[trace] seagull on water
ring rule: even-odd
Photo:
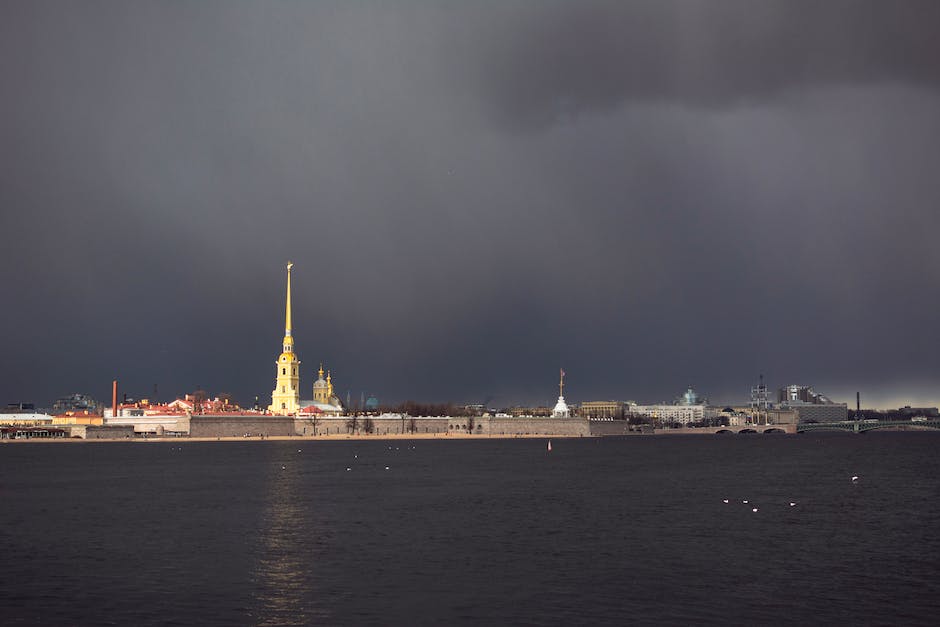
[[[723,503],[727,504],[729,503],[729,499],[723,499]]]
[[[796,506],[796,503],[795,502],[791,502],[790,501],[789,506],[792,507]]]
[[[859,477],[860,476],[855,475],[851,477],[851,481],[856,482],[854,481],[858,481]]]
[[[747,500],[742,500],[743,505],[744,504],[748,504],[749,501]]]
[[[752,512],[757,513],[759,511],[757,507],[753,508],[752,507]]]

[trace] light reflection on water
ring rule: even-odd
[[[262,513],[257,541],[254,545],[255,558],[252,573],[252,616],[258,620],[256,624],[268,627],[308,624],[312,622],[322,622],[329,618],[328,612],[313,602],[316,598],[314,570],[317,565],[315,544],[309,541],[309,517],[311,513],[303,489],[303,474],[298,463],[283,464],[274,462],[267,478],[266,485],[267,502]]]

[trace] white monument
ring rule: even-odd
[[[560,369],[559,395],[558,400],[553,410],[552,416],[556,418],[566,418],[570,417],[569,409],[565,401],[563,394],[564,379],[565,373],[563,369]]]

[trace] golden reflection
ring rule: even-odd
[[[255,563],[253,573],[253,592],[252,615],[257,625],[270,626],[304,625],[328,618],[321,608],[311,606],[309,593],[313,578],[314,555],[310,552],[310,543],[305,541],[306,517],[310,515],[301,504],[301,464],[299,459],[293,462],[272,462],[265,492],[267,502],[263,511],[255,549]]]

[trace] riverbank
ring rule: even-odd
[[[586,437],[597,437],[565,434],[475,434],[457,433],[451,434],[419,433],[407,434],[335,434],[311,436],[260,436],[190,437],[186,436],[174,437],[159,437],[155,436],[128,438],[102,438],[91,440],[76,438],[32,438],[0,440],[1,444],[32,443],[113,443],[118,442],[151,443],[238,442],[287,441],[295,442],[314,441],[343,441],[368,440],[385,441],[408,440],[481,440],[504,439],[560,439]]]

